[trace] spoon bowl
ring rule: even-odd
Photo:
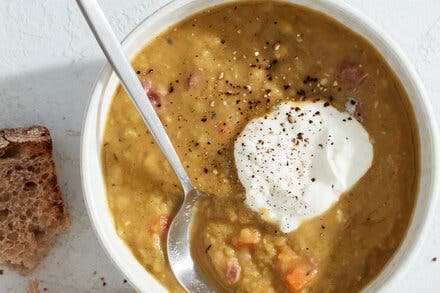
[[[196,268],[191,254],[190,241],[190,228],[193,212],[193,208],[198,199],[203,195],[195,189],[188,192],[185,196],[185,199],[180,209],[174,218],[169,228],[167,242],[167,248],[168,260],[172,270],[177,279],[186,290],[190,292],[213,292],[213,291],[200,275]]]

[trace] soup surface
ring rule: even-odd
[[[192,250],[203,272],[216,283],[220,291],[252,292],[355,292],[364,287],[382,270],[402,241],[412,213],[417,189],[419,156],[415,118],[404,90],[390,68],[369,42],[336,21],[316,11],[281,2],[239,2],[212,8],[190,17],[170,28],[148,43],[132,61],[137,72],[195,186],[210,195],[198,203],[194,220]],[[234,141],[251,119],[263,116],[282,102],[297,101],[315,101],[319,99],[341,111],[348,111],[367,131],[374,150],[373,162],[367,173],[326,212],[302,223],[299,228],[289,233],[283,233],[274,225],[264,221],[244,204],[245,191],[238,178],[234,158]],[[118,87],[111,105],[102,145],[102,159],[109,204],[119,236],[125,241],[141,264],[172,292],[184,292],[172,274],[166,256],[165,236],[167,228],[182,198],[182,191],[175,176],[122,87]]]

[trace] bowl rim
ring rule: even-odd
[[[414,111],[417,121],[420,115],[427,115],[427,125],[431,143],[430,154],[432,161],[429,170],[429,176],[434,179],[429,189],[425,211],[415,223],[414,215],[419,204],[421,193],[419,188],[412,216],[404,238],[391,258],[379,274],[362,291],[374,292],[378,290],[390,290],[395,283],[402,278],[416,257],[427,235],[429,226],[432,220],[438,196],[440,184],[435,180],[439,172],[440,158],[438,154],[439,146],[439,137],[437,124],[431,103],[421,80],[412,64],[396,42],[374,22],[368,17],[344,1],[330,0],[319,0],[315,3],[329,6],[354,19],[365,27],[366,31],[377,37],[391,52],[395,54],[394,58],[401,63],[404,70],[412,82],[421,103],[422,114],[418,114]],[[100,224],[101,220],[92,199],[93,195],[89,187],[93,183],[88,169],[87,158],[87,149],[94,146],[89,146],[88,129],[95,127],[94,132],[99,133],[96,126],[90,119],[93,113],[100,111],[100,104],[96,109],[93,105],[101,100],[108,82],[113,72],[108,61],[102,68],[92,88],[89,101],[86,107],[82,125],[80,155],[81,182],[84,202],[95,233],[101,245],[115,266],[135,289],[140,292],[147,291],[144,289],[166,290],[151,274],[144,269],[150,280],[138,280],[134,275],[132,270],[123,260],[112,242],[105,235],[103,228]],[[167,9],[171,10],[192,1],[190,0],[172,0],[167,3],[149,15],[143,20],[123,39],[122,44],[125,50],[131,40],[141,29],[145,25]],[[361,34],[348,24],[341,21],[327,11],[322,11],[310,4],[311,0],[274,0],[281,2],[292,2],[321,12],[342,23],[351,30]],[[409,237],[409,230],[416,224],[418,225],[414,229],[413,242],[409,244],[409,252],[398,260],[400,264],[390,268],[402,248]],[[387,270],[391,270],[379,285],[378,280]],[[400,80],[399,75],[388,61],[387,63]],[[368,37],[362,34],[377,49],[377,45]],[[100,162],[100,145],[94,145],[98,150],[98,158]],[[219,0],[224,3],[241,1],[227,0]],[[220,2],[212,1],[211,8]],[[417,125],[417,130],[420,131],[420,125]],[[148,38],[144,45],[152,39]],[[126,245],[125,249],[131,253]],[[147,286],[141,283],[148,282]],[[419,137],[420,143],[423,138]],[[419,175],[422,176],[422,169]]]

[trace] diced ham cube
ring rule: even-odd
[[[241,267],[237,259],[238,258],[231,258],[229,259],[228,259],[226,267],[226,276],[228,280],[231,284],[234,284],[238,282],[240,278],[241,274]]]
[[[192,87],[196,84],[198,80],[198,75],[197,77],[196,71],[195,73],[194,71],[190,73],[187,79],[185,84],[187,89],[193,88]]]
[[[365,73],[361,67],[356,63],[349,61],[344,61],[338,66],[337,71],[337,79],[341,81],[350,83],[353,87],[355,91],[356,90],[359,89],[362,84],[366,81],[368,77],[368,73]]]
[[[156,111],[157,112],[161,112],[166,108],[164,103],[163,103],[161,98],[159,92],[153,88],[151,80],[148,78],[143,78],[141,81],[143,88],[149,99]]]

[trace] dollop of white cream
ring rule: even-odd
[[[353,116],[345,112],[340,112],[326,101],[307,101],[305,102],[284,102],[266,116],[254,119],[248,123],[235,142],[234,151],[235,162],[239,178],[246,191],[245,204],[252,210],[259,213],[264,220],[277,224],[282,232],[287,233],[294,230],[305,220],[323,213],[339,200],[340,195],[350,189],[370,168],[373,158],[373,148],[366,130]]]

